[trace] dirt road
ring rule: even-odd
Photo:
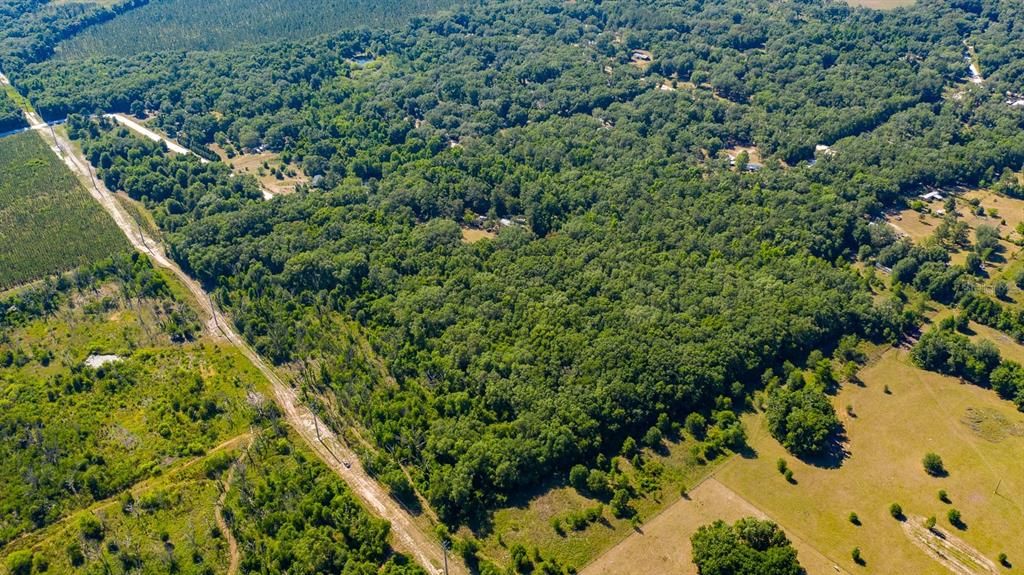
[[[362,467],[355,453],[345,446],[331,430],[297,399],[296,393],[248,344],[235,330],[232,323],[222,314],[199,283],[189,276],[165,254],[161,245],[146,235],[124,210],[113,194],[95,174],[85,158],[79,154],[65,135],[49,127],[38,131],[48,145],[83,182],[93,197],[109,214],[135,249],[148,255],[155,264],[172,272],[191,293],[205,316],[211,319],[207,325],[240,350],[261,372],[272,385],[275,400],[294,429],[326,465],[339,475],[365,504],[370,512],[390,522],[396,549],[409,555],[429,572],[440,575],[443,571],[444,555],[436,536],[419,527],[411,516]],[[25,109],[24,113],[29,125],[46,127],[42,119],[32,111]],[[468,573],[468,569],[449,558],[449,573],[460,575]],[[0,84],[9,84],[7,78],[0,73]]]
[[[164,137],[122,114],[104,114],[105,118],[111,119],[150,140],[156,142],[164,142],[169,150],[175,153],[185,155],[191,155],[193,152],[169,138]],[[209,160],[199,157],[201,163],[209,163]]]

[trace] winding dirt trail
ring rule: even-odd
[[[238,544],[229,526],[225,520],[223,514],[223,510],[230,487],[233,480],[235,469],[235,464],[232,464],[224,480],[224,486],[215,506],[215,520],[219,528],[223,534],[228,544],[229,550],[229,563],[227,575],[237,575],[240,563],[240,554]]]
[[[386,489],[368,474],[353,451],[347,447],[329,427],[298,400],[296,393],[235,330],[232,323],[212,301],[207,291],[166,255],[161,245],[148,236],[125,211],[114,195],[94,173],[91,166],[65,135],[48,126],[32,109],[22,109],[30,126],[44,128],[38,131],[50,148],[82,181],[92,196],[108,213],[135,249],[148,255],[154,264],[171,272],[190,292],[204,315],[208,318],[207,328],[238,348],[271,384],[275,400],[290,424],[312,451],[350,487],[372,513],[391,522],[395,549],[409,555],[431,574],[440,575],[444,572],[445,555],[435,536],[416,522],[410,513],[392,498]],[[468,575],[468,569],[460,562],[448,557],[448,572],[453,575]],[[0,73],[0,84],[10,84],[6,76]]]

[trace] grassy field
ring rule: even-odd
[[[916,545],[889,513],[889,505],[897,501],[909,517],[937,516],[940,527],[961,538],[991,560],[1003,551],[1019,564],[1024,554],[1024,541],[1014,535],[1024,518],[1024,458],[1010,454],[1024,452],[1024,438],[1009,432],[1024,421],[1024,416],[992,392],[913,367],[904,350],[891,350],[860,374],[864,386],[847,385],[835,399],[847,432],[849,457],[836,469],[812,466],[788,456],[766,430],[762,416],[752,415],[746,420],[756,458],[737,458],[715,476],[798,537],[850,572],[861,569],[851,561],[850,550],[860,546],[871,572],[892,573],[944,574],[948,571]],[[928,452],[940,453],[950,474],[936,479],[924,472],[920,459]],[[785,458],[795,473],[796,485],[789,485],[775,468],[778,458]],[[961,510],[967,529],[951,527],[945,516],[949,508]],[[942,503],[936,494],[941,489],[948,491],[952,504]],[[852,525],[847,516],[856,511],[863,525]]]
[[[291,0],[225,0],[214,2],[203,0],[155,0],[147,5],[133,10],[111,21],[90,28],[58,47],[57,54],[64,57],[121,56],[150,51],[175,50],[217,50],[284,39],[296,40],[357,27],[381,28],[402,24],[412,17],[445,8],[454,3],[449,0],[386,1],[380,2],[365,0],[305,0],[298,2]]]
[[[29,132],[0,140],[0,290],[76,267],[127,248],[127,243],[112,221],[81,187],[78,182],[50,151],[36,133]]]
[[[614,518],[606,503],[600,520],[577,532],[566,526],[562,535],[554,530],[551,520],[600,505],[600,501],[586,497],[570,487],[553,487],[523,501],[515,502],[495,513],[492,524],[476,534],[482,538],[483,555],[501,564],[510,564],[510,547],[518,543],[529,549],[537,549],[544,558],[555,558],[561,565],[579,568],[592,561],[599,555],[635,532],[629,520]],[[681,499],[682,487],[696,484],[723,461],[724,456],[709,464],[701,464],[691,452],[694,440],[686,439],[669,446],[665,453],[657,454],[645,449],[644,457],[662,470],[651,490],[643,497],[632,502],[642,521],[652,518]],[[617,464],[634,485],[641,484],[640,473],[625,459],[617,457]]]
[[[693,564],[689,538],[699,527],[720,519],[731,523],[745,517],[765,517],[764,513],[714,478],[710,478],[689,492],[686,498],[680,500],[643,526],[638,532],[604,554],[581,571],[582,575],[619,575],[625,573],[649,574],[698,575],[697,567]],[[801,540],[793,540],[801,564],[812,574],[835,573],[832,562]]]

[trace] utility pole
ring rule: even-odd
[[[441,546],[442,546],[444,561],[444,571],[445,575],[449,575],[448,568],[448,561],[447,556],[449,551],[451,547],[451,543],[450,540],[444,540]]]

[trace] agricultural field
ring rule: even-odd
[[[127,248],[127,243],[114,224],[35,132],[28,132],[0,140],[0,290],[5,289],[92,262]]]
[[[1006,455],[1024,449],[1024,415],[991,391],[912,366],[906,350],[892,349],[860,372],[861,385],[847,384],[834,399],[845,429],[847,458],[834,468],[808,464],[787,454],[767,432],[762,415],[750,415],[745,419],[755,457],[737,457],[716,474],[716,478],[792,533],[851,573],[861,568],[851,560],[851,549],[859,547],[871,572],[941,574],[950,572],[923,549],[919,531],[905,524],[935,515],[939,529],[964,542],[993,564],[1000,553],[1006,553],[1013,563],[1024,557],[1024,542],[1013,536],[1024,517],[1024,459]],[[924,471],[921,459],[929,452],[940,454],[949,475],[935,478]],[[794,482],[789,484],[775,466],[781,457],[793,471]],[[899,522],[890,515],[890,504],[899,502],[908,520]],[[952,526],[947,518],[949,509],[960,510],[964,526]],[[945,490],[951,503],[939,501],[938,491]],[[860,526],[850,522],[850,512],[858,515]]]
[[[56,47],[57,57],[76,58],[95,56],[122,56],[151,51],[194,51],[221,50],[241,45],[249,45],[281,40],[298,40],[345,29],[390,27],[402,24],[411,18],[445,8],[454,3],[449,0],[429,0],[376,2],[367,0],[304,0],[299,3],[287,0],[231,0],[216,2],[201,0],[154,0],[148,4],[130,11],[110,21],[88,29]]]

